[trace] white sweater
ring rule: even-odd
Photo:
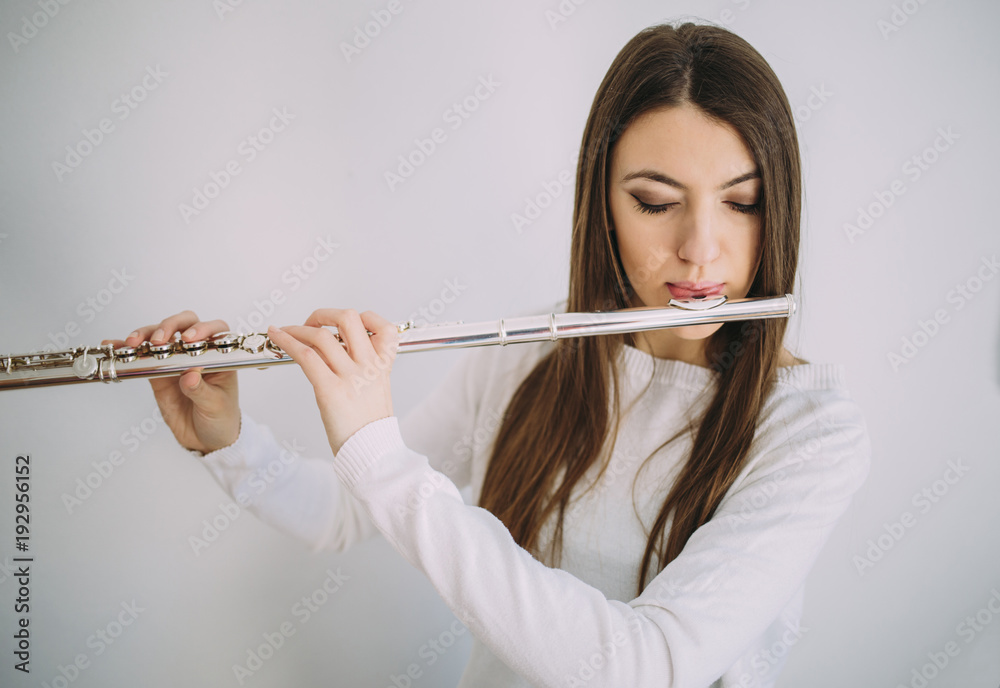
[[[632,481],[644,460],[707,403],[717,372],[687,363],[658,359],[627,345],[621,353],[623,410],[652,377],[652,384],[623,422],[613,458],[599,485],[567,509],[560,568],[550,568],[517,545],[499,519],[477,505],[489,455],[502,413],[519,384],[553,342],[467,349],[436,389],[400,422],[395,416],[371,422],[352,436],[333,459],[300,459],[279,474],[277,482],[260,495],[250,487],[254,475],[282,452],[269,430],[245,416],[237,443],[201,459],[232,498],[254,500],[249,509],[271,525],[308,543],[315,550],[342,549],[379,531],[406,560],[425,573],[444,601],[474,635],[473,649],[459,688],[647,687],[700,688],[772,686],[790,648],[799,641],[803,584],[825,542],[869,472],[870,446],[863,416],[847,392],[842,365],[808,364],[780,369],[778,386],[766,404],[747,462],[711,520],[695,532],[681,553],[635,598],[637,575],[647,536],[633,508]],[[634,492],[635,505],[648,529],[657,514],[676,470],[690,452],[692,436],[688,434],[650,459]],[[458,489],[470,487],[471,501],[466,505]],[[543,553],[551,533],[551,523],[543,531]],[[597,474],[595,466],[577,493]]]

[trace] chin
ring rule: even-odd
[[[686,340],[701,340],[706,339],[717,332],[724,323],[714,323],[712,324],[686,326],[684,327],[670,328],[671,332],[678,338]]]

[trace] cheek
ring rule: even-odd
[[[649,239],[640,223],[633,223],[617,230],[618,248],[624,270],[633,286],[640,287],[656,277],[660,272],[666,258],[666,251]]]
[[[635,234],[635,229],[626,212],[627,209],[623,208],[621,200],[613,197],[609,200],[615,239],[619,256],[626,272],[630,274],[634,263],[634,255],[637,242]]]
[[[759,267],[760,251],[761,246],[760,239],[760,229],[758,224],[757,228],[749,233],[749,237],[745,242],[743,249],[746,259],[748,275],[748,283],[753,280]]]
[[[759,248],[759,227],[748,226],[745,224],[741,226],[734,226],[722,248],[723,254],[730,257],[728,262],[730,267],[734,272],[734,278],[738,275],[745,278],[749,284],[756,272]]]
[[[660,271],[667,257],[667,248],[659,243],[655,226],[643,216],[634,213],[627,201],[616,199],[611,202],[611,207],[619,256],[631,283],[635,286],[640,285],[650,280]]]

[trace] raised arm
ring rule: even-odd
[[[194,368],[177,377],[155,378],[149,380],[163,418],[179,443],[186,449],[207,453],[229,445],[236,441],[240,427],[240,413],[236,372],[221,372],[202,374],[201,368]],[[182,342],[200,341],[229,328],[223,320],[201,321],[193,311],[184,311],[166,318],[159,323],[138,328],[122,340],[104,340],[102,344],[112,343],[116,346],[137,346],[145,341],[155,344],[164,344],[172,340],[176,333],[181,333]]]
[[[330,458],[305,458],[278,443],[269,429],[244,414],[239,439],[232,445],[206,455],[194,452],[229,496],[263,521],[283,532],[304,542],[314,551],[329,549],[341,551],[378,533],[358,501],[347,492],[336,476]],[[438,458],[433,465],[461,489],[469,483],[470,467],[467,455],[460,451],[464,438],[472,432],[477,408],[476,380],[480,379],[478,352],[468,351],[463,354],[429,394],[398,422],[401,435],[408,446],[419,447],[421,452]]]
[[[863,420],[852,402],[844,400],[827,405],[822,421],[804,417],[773,436],[726,496],[715,516],[692,536],[682,553],[663,569],[639,597],[628,602],[609,600],[602,592],[566,572],[543,565],[515,543],[504,525],[488,511],[463,504],[454,485],[430,467],[426,458],[404,446],[393,418],[374,421],[349,439],[333,462],[342,481],[365,507],[379,530],[406,559],[425,573],[449,607],[496,656],[534,686],[706,686],[723,674],[778,616],[803,583],[821,549],[868,472],[870,448]]]
[[[845,391],[824,390],[818,404],[811,398],[794,401],[782,412],[771,411],[773,433],[758,432],[749,462],[711,520],[694,533],[679,556],[668,564],[640,596],[628,602],[608,599],[603,592],[567,572],[545,566],[516,544],[503,523],[485,509],[464,504],[457,486],[404,443],[396,416],[375,413],[389,405],[388,365],[366,387],[349,384],[377,357],[392,355],[393,324],[374,314],[330,309],[313,326],[270,331],[277,344],[297,361],[313,385],[335,457],[333,464],[339,479],[362,505],[376,527],[405,558],[425,573],[449,607],[496,657],[537,687],[576,685],[597,678],[592,686],[656,685],[672,687],[707,685],[719,678],[776,619],[800,588],[821,549],[867,474],[871,451],[862,415]],[[742,528],[733,528],[727,517],[736,515],[767,480],[778,485]],[[371,410],[368,421],[353,431],[337,418],[358,406]],[[314,326],[333,323],[346,336],[347,351],[331,344]],[[804,458],[800,449],[814,439],[815,451]],[[375,332],[369,343],[364,330]]]
[[[194,368],[179,376],[149,380],[162,416],[179,444],[199,458],[224,490],[237,504],[281,531],[303,541],[315,550],[330,547],[342,549],[377,532],[355,500],[345,492],[333,473],[329,460],[302,458],[291,449],[281,447],[267,428],[257,424],[239,409],[237,372],[202,373],[201,369]],[[183,342],[201,341],[229,328],[223,320],[202,321],[190,310],[168,317],[159,323],[138,328],[123,340],[104,340],[117,346],[136,346],[146,340],[154,344],[167,343],[179,332]]]
[[[158,406],[178,442],[200,460],[235,503],[278,530],[300,540],[314,551],[325,549],[341,550],[378,533],[363,510],[337,479],[329,458],[299,457],[294,447],[282,446],[267,428],[239,410],[236,372],[202,374],[194,368],[181,376],[150,380]],[[469,483],[469,457],[456,449],[473,426],[477,405],[477,351],[466,351],[425,398],[399,422],[406,444],[441,460],[436,466],[461,487]],[[186,311],[133,331],[125,340],[104,340],[117,346],[167,342],[179,331],[184,341],[199,341],[228,329],[224,320],[200,321],[195,313]]]

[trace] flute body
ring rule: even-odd
[[[795,311],[796,304],[793,295],[730,300],[723,296],[705,299],[671,300],[667,307],[648,307],[589,313],[553,313],[474,323],[445,323],[414,327],[412,321],[399,324],[399,353],[455,348],[511,344],[574,337],[646,331],[675,327],[745,320],[790,317]],[[235,334],[225,332],[199,342],[174,341],[158,345],[145,342],[136,347],[81,347],[60,351],[0,356],[0,390],[51,386],[98,381],[109,383],[128,379],[176,376],[196,367],[209,372],[267,367],[295,362],[263,333]]]

